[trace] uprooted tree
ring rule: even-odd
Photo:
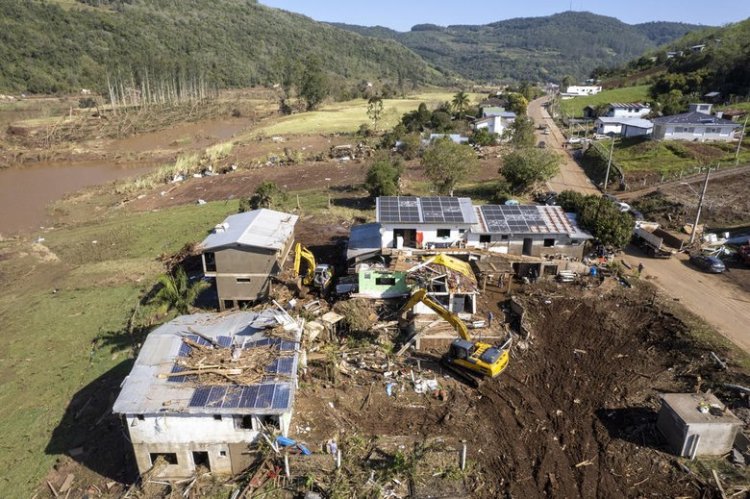
[[[455,143],[446,137],[436,141],[426,149],[422,157],[422,165],[426,175],[437,189],[438,193],[452,195],[457,184],[476,172],[479,164],[477,156],[471,147]]]
[[[151,300],[151,303],[157,306],[166,308],[167,311],[175,309],[179,314],[188,314],[193,305],[200,294],[208,285],[207,281],[199,280],[191,284],[187,275],[183,268],[178,266],[173,274],[169,273],[161,276],[158,282],[159,288]]]

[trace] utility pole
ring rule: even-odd
[[[739,166],[739,156],[741,148],[742,143],[744,138],[748,120],[748,116],[746,116],[738,144],[736,152],[736,157],[735,166]]]
[[[609,155],[609,156],[606,173],[605,176],[604,188],[603,190],[605,194],[607,193],[610,170],[612,162],[614,146],[615,142],[615,138],[613,135]]]
[[[710,170],[710,166],[707,166],[707,169],[705,178],[700,196],[698,205],[696,215],[695,221],[692,228],[689,244],[692,245],[694,242],[700,217],[702,207],[707,188],[709,178]],[[717,168],[718,170],[718,163]]]

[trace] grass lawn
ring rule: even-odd
[[[642,86],[627,87],[603,91],[598,94],[590,96],[576,97],[572,99],[560,101],[561,112],[567,116],[578,117],[582,116],[584,107],[591,105],[593,106],[615,102],[622,102],[626,103],[633,102],[642,102],[650,100],[648,92],[649,85],[640,85]]]
[[[259,128],[252,131],[250,136],[265,135],[285,135],[306,134],[349,133],[356,132],[362,124],[371,124],[367,114],[367,99],[356,99],[349,101],[327,104],[317,111],[302,113],[284,117],[273,123]],[[397,124],[403,114],[417,108],[423,101],[431,108],[452,99],[455,93],[443,92],[428,92],[408,96],[404,99],[385,99],[380,129],[388,129]],[[469,94],[472,105],[477,103],[485,96],[482,94]]]
[[[663,174],[670,174],[684,170],[685,174],[692,173],[693,169],[705,164],[727,166],[734,166],[735,160],[736,143],[704,143],[673,141],[665,141],[624,139],[617,141],[614,152],[614,162],[626,171],[657,171]],[[750,148],[744,146],[740,154],[740,164],[750,163]],[[610,141],[603,141],[602,146],[608,150]]]

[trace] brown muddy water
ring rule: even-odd
[[[102,184],[115,180],[144,174],[154,168],[153,166],[122,166],[97,162],[90,163],[52,162],[36,164],[32,166],[0,169],[0,235],[22,234],[32,232],[52,221],[47,209],[49,204],[62,198],[66,195],[86,187]]]

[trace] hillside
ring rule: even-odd
[[[427,24],[414,26],[409,32],[398,32],[384,27],[367,27],[339,24],[334,25],[370,37],[397,40],[436,66],[458,73],[476,81],[543,80],[559,81],[567,74],[580,78],[588,75],[595,67],[621,64],[667,41],[671,41],[699,27],[680,23],[656,22],[637,25],[628,25],[614,18],[583,12],[567,12],[544,17],[512,19],[479,26],[458,25],[445,27]]]
[[[53,2],[12,0],[0,2],[0,91],[42,93],[105,87],[107,75],[148,75],[191,72],[219,86],[233,87],[277,83],[291,72],[300,72],[304,62],[316,57],[330,74],[351,79],[384,79],[404,83],[441,83],[440,75],[414,53],[394,41],[366,38],[299,15],[259,5],[253,0],[69,0]]]

